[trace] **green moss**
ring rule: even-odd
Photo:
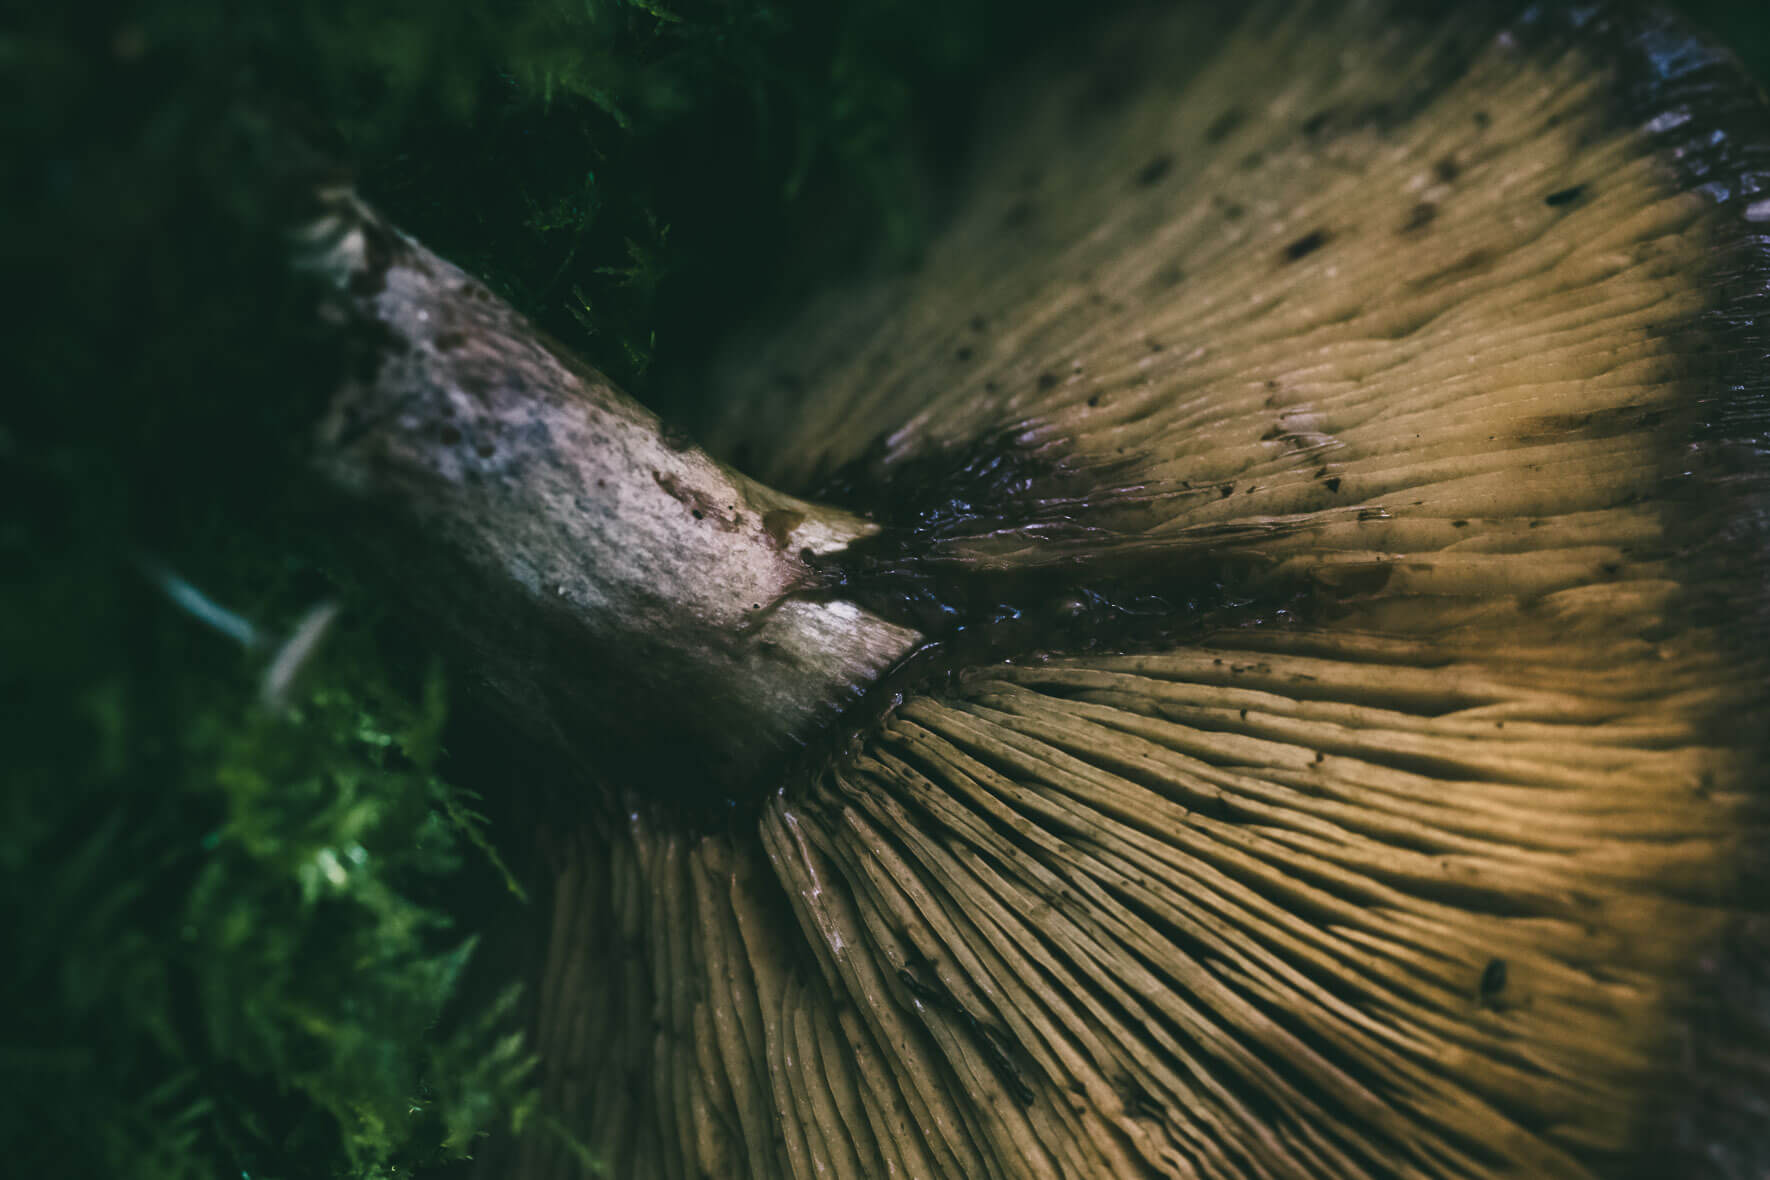
[[[479,1012],[453,1013],[449,1002],[474,942],[436,902],[483,837],[466,797],[436,775],[444,703],[436,674],[404,691],[386,682],[371,636],[339,636],[294,707],[273,711],[258,703],[260,664],[219,635],[178,617],[159,633],[151,681],[133,686],[126,666],[87,684],[47,760],[14,759],[8,826],[0,841],[7,872],[10,988],[0,1058],[11,1100],[0,1111],[11,1162],[25,1174],[270,1175],[396,1174],[471,1151],[476,1135],[527,1115],[529,1052],[505,1026],[516,996],[509,991]],[[157,706],[134,697],[138,686],[154,692],[173,724],[139,728]]]

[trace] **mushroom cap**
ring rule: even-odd
[[[544,1084],[553,1111],[615,1175],[639,1177],[1438,1177],[1757,1176],[1770,1164],[1770,931],[1764,923],[1764,462],[1770,117],[1729,58],[1659,18],[1605,5],[1422,17],[1404,3],[1195,6],[1118,25],[1075,61],[1045,60],[1004,93],[944,229],[913,273],[846,283],[721,367],[711,447],[784,491],[845,499],[887,526],[830,577],[882,610],[964,631],[828,758],[787,774],[756,810],[694,829],[635,807],[590,824],[561,855],[550,956],[539,998]],[[520,1175],[569,1175],[581,1157],[540,1137],[523,1145]]]

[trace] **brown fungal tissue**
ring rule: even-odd
[[[1398,3],[1289,3],[1148,11],[1006,86],[937,240],[914,272],[844,284],[722,366],[698,435],[712,456],[746,455],[747,480],[689,449],[670,460],[680,486],[742,508],[693,563],[645,562],[629,579],[686,578],[744,544],[745,600],[783,610],[796,690],[715,716],[698,739],[730,756],[693,765],[742,804],[687,817],[644,751],[607,736],[582,747],[591,815],[561,854],[535,1027],[548,1111],[579,1143],[538,1132],[499,1160],[508,1176],[949,1178],[1762,1177],[1770,1166],[1770,931],[1765,924],[1765,459],[1770,116],[1726,55],[1631,7],[1465,7],[1447,18]],[[646,654],[678,610],[700,613],[688,652],[726,644],[709,679],[772,676],[708,593],[645,592]],[[526,682],[510,697],[566,733],[574,701],[621,709],[643,674],[577,668],[606,691]],[[452,553],[491,579],[507,555],[455,527]],[[611,556],[573,601],[593,613]]]

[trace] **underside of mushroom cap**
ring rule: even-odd
[[[1422,17],[1405,4],[1284,4],[1137,15],[1076,61],[1046,60],[1005,93],[942,233],[914,273],[845,285],[723,367],[711,448],[783,491],[844,499],[885,526],[824,573],[863,603],[952,643],[827,761],[788,776],[755,812],[711,832],[624,807],[563,849],[539,1022],[548,1105],[620,1177],[1422,1177],[1760,1176],[1770,1164],[1770,932],[1764,924],[1765,486],[1770,117],[1730,60],[1657,17],[1603,5]],[[518,1175],[572,1175],[583,1158],[542,1137],[523,1145]]]

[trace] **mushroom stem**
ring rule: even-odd
[[[837,552],[876,528],[859,517],[778,493],[712,460],[596,372],[575,360],[481,284],[390,227],[347,191],[325,196],[326,214],[302,234],[302,260],[335,290],[324,311],[363,344],[366,360],[332,398],[317,436],[317,463],[328,481],[356,497],[383,526],[369,531],[379,564],[394,567],[419,616],[463,648],[504,710],[601,773],[643,770],[647,793],[670,790],[670,780],[727,793],[794,748],[919,641],[918,634],[823,593],[807,559]]]

